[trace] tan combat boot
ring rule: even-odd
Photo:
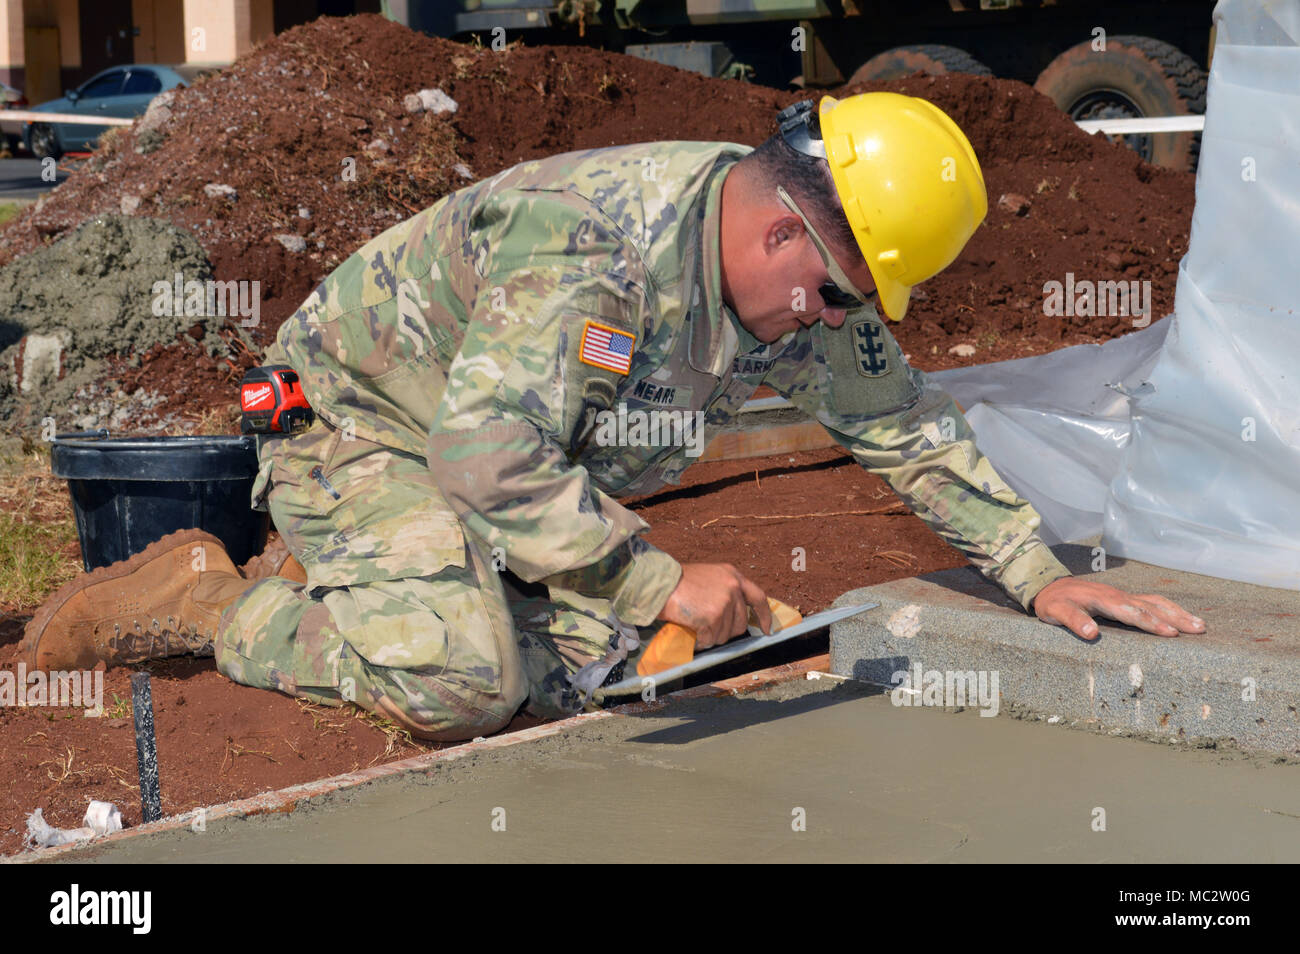
[[[218,538],[201,530],[182,530],[166,536],[130,558],[85,574],[62,587],[39,610],[26,628],[22,649],[30,667],[49,670],[91,669],[101,660],[110,667],[142,662],[149,659],[188,654],[211,657],[222,611],[254,584],[239,574]]]
[[[239,568],[241,574],[248,580],[256,580],[276,576],[298,583],[307,583],[307,572],[293,555],[282,538],[277,534],[273,540],[267,544],[261,554],[255,556]]]

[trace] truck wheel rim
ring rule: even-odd
[[[1144,113],[1130,98],[1118,90],[1104,89],[1088,92],[1075,101],[1067,112],[1075,120],[1143,118]],[[1138,154],[1146,161],[1151,161],[1153,152],[1153,141],[1151,136],[1146,134],[1131,134],[1124,136],[1109,136],[1110,141],[1122,143]]]

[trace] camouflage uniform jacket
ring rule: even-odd
[[[750,149],[728,143],[664,142],[575,152],[521,164],[459,191],[370,241],[335,270],[282,327],[267,362],[285,361],[300,372],[308,399],[325,421],[426,461],[460,523],[487,546],[502,549],[508,567],[522,578],[610,599],[619,618],[635,625],[650,624],[680,578],[680,564],[642,539],[647,524],[612,498],[675,483],[698,449],[679,439],[675,445],[629,429],[622,445],[599,439],[620,412],[702,412],[710,433],[734,417],[759,384],[766,383],[818,420],[866,469],[883,477],[917,514],[1025,607],[1044,584],[1067,573],[1036,535],[1039,516],[1004,483],[978,451],[963,416],[949,398],[907,365],[891,335],[869,305],[852,312],[837,332],[818,324],[766,345],[751,337],[722,299],[719,260],[721,188],[726,170]]]

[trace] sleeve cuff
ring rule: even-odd
[[[1032,612],[1032,603],[1039,591],[1054,580],[1073,575],[1055,557],[1045,543],[1037,539],[1026,551],[1006,565],[999,577],[999,583],[1010,596],[1018,601],[1027,612]]]
[[[647,626],[654,622],[680,580],[682,573],[681,565],[670,555],[656,548],[650,546],[637,556],[612,602],[613,610],[620,620],[635,626]]]

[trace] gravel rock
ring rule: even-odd
[[[282,244],[285,249],[293,253],[300,253],[306,250],[306,241],[302,236],[294,234],[280,233],[273,237]]]
[[[1032,205],[1031,201],[1026,197],[1017,193],[1007,193],[1001,195],[997,203],[998,208],[1006,212],[1022,217],[1028,213]]]
[[[454,113],[458,110],[458,103],[440,89],[425,89],[413,94],[409,94],[403,98],[403,107],[407,113],[431,112],[436,116],[445,114]]]
[[[161,147],[165,141],[165,137],[159,129],[149,129],[137,133],[135,151],[140,154],[145,155],[152,153]]]
[[[174,91],[170,90],[158,95],[151,101],[137,128],[137,136],[145,132],[156,130],[160,131],[167,126],[172,118],[171,106],[175,97]]]

